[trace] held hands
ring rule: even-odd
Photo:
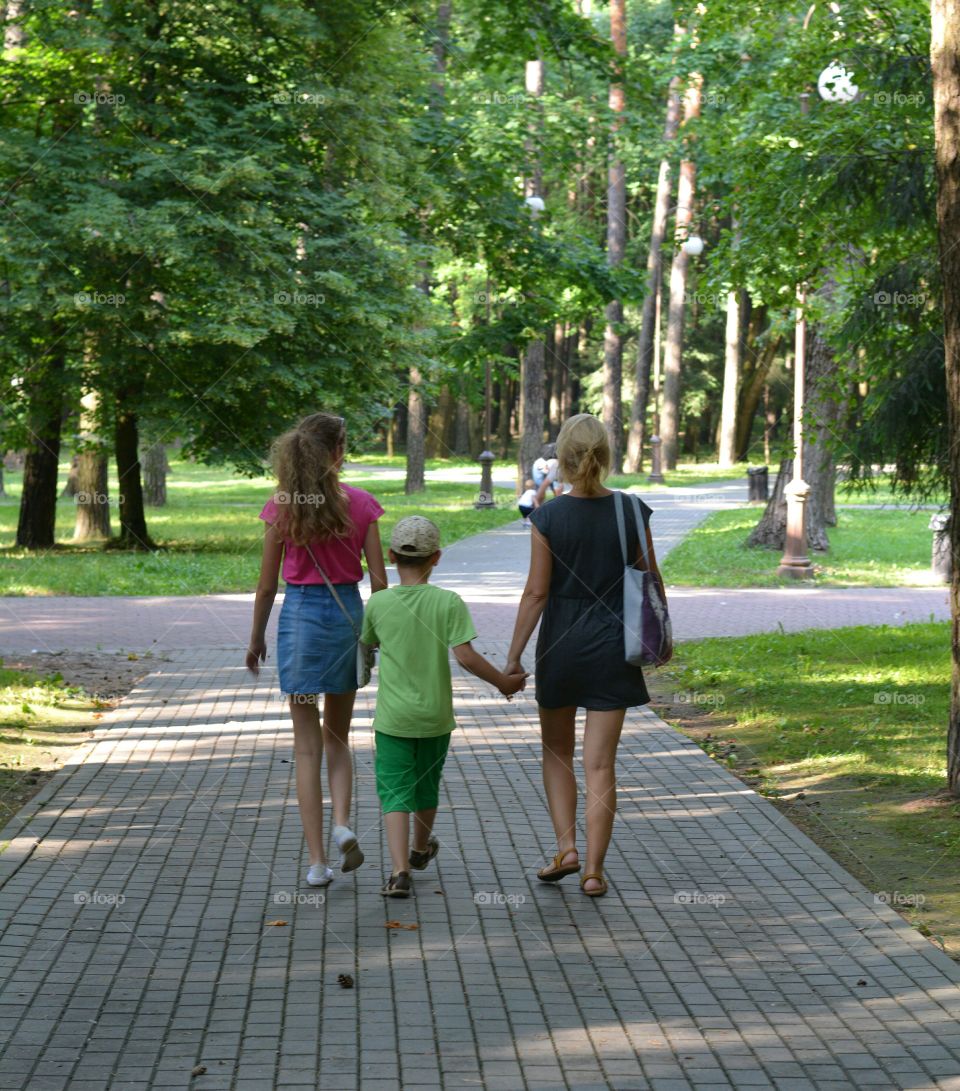
[[[512,671],[508,663],[508,669],[503,672],[502,682],[498,687],[502,695],[506,696],[509,701],[515,693],[524,689],[526,684],[527,673],[518,665]]]
[[[267,654],[266,639],[259,640],[251,640],[245,657],[245,666],[255,676],[259,675],[261,663],[265,662]]]

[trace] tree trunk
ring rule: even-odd
[[[782,550],[785,546],[787,515],[787,508],[784,489],[792,477],[793,459],[782,459],[772,494],[771,494],[763,515],[746,540],[746,545],[751,548],[758,547]]]
[[[564,339],[563,371],[561,391],[560,411],[556,429],[551,421],[549,436],[551,442],[555,441],[559,432],[559,428],[566,419],[573,414],[574,396],[574,371],[578,361],[577,351],[578,331],[569,327]]]
[[[544,440],[544,374],[545,342],[539,338],[528,343],[522,366],[522,418],[521,440],[518,456],[518,473],[520,492],[524,481],[532,476],[532,464],[539,457]]]
[[[101,449],[91,448],[82,451],[78,457],[76,513],[73,537],[76,542],[100,538],[109,538],[111,533],[108,487],[108,458]]]
[[[501,461],[508,458],[511,435],[511,429],[510,425],[515,395],[515,383],[506,375],[502,373],[498,385],[499,390],[497,431],[498,447],[498,457]]]
[[[166,477],[169,467],[165,448],[162,443],[157,442],[147,446],[143,459],[145,503],[151,506],[158,507],[165,506],[167,499],[167,490]]]
[[[646,419],[654,346],[654,328],[657,292],[662,278],[662,244],[665,237],[671,189],[670,160],[665,155],[660,164],[647,262],[647,283],[642,312],[637,350],[634,394],[627,451],[627,469],[635,474],[641,471],[646,437]],[[671,141],[675,138],[679,122],[680,104],[679,88],[681,79],[675,75],[669,83],[667,117],[664,132],[664,141]]]
[[[76,514],[73,537],[76,541],[110,537],[111,532],[108,487],[108,468],[107,445],[97,434],[99,401],[97,392],[89,391],[80,398],[79,436],[80,450],[77,456]]]
[[[549,440],[554,440],[564,419],[563,410],[563,399],[568,363],[568,339],[566,335],[566,325],[557,322],[554,332],[549,363],[550,384],[549,389],[547,433]]]
[[[428,432],[425,438],[425,452],[427,458],[447,458],[451,455],[456,408],[453,396],[448,385],[443,385],[433,410],[428,416]]]
[[[454,419],[454,427],[452,448],[455,455],[462,457],[470,457],[473,452],[473,445],[471,439],[471,420],[475,416],[465,394],[465,381],[461,378],[459,385],[459,395],[456,400]]]
[[[625,167],[619,155],[618,141],[625,107],[625,96],[620,58],[626,56],[626,21],[625,0],[612,0],[609,6],[612,46],[617,58],[609,91],[609,107],[613,115],[608,164],[607,239],[607,261],[610,268],[617,268],[623,261],[626,239],[626,200]],[[613,473],[621,473],[623,466],[622,369],[623,336],[621,330],[623,319],[622,300],[614,299],[607,304],[605,311],[603,390],[603,421],[610,441]]]
[[[834,390],[837,368],[834,352],[823,336],[820,328],[816,327],[811,335],[805,374],[806,380],[803,475],[810,488],[806,504],[806,521],[808,544],[813,550],[824,551],[829,549],[826,527],[836,523],[834,496],[836,465],[831,443],[837,431],[838,407]],[[827,295],[831,294],[835,286],[832,282],[822,290]]]
[[[737,415],[736,461],[748,460],[752,427],[770,369],[781,343],[782,337],[770,334],[766,343],[757,354],[753,349],[754,336],[748,336],[748,345],[754,357],[750,375],[742,384]],[[751,324],[753,326],[755,317],[764,313],[762,308],[751,317]]]
[[[426,412],[422,391],[421,373],[417,366],[410,367],[407,412],[406,465],[405,494],[425,492],[425,458]]]
[[[22,491],[16,540],[16,546],[29,549],[48,549],[54,546],[59,459],[63,413],[63,380],[66,364],[66,349],[60,348],[39,367],[31,378],[28,413],[29,441],[24,464]]]
[[[692,159],[684,158],[680,164],[678,187],[678,203],[675,226],[675,244],[670,276],[667,333],[664,356],[663,405],[660,422],[661,447],[664,470],[676,469],[678,447],[682,349],[687,270],[689,259],[681,244],[687,237],[693,213],[696,168]],[[684,124],[699,116],[702,79],[694,73],[684,98]]]
[[[831,396],[837,366],[833,351],[822,336],[820,329],[815,329],[809,339],[809,349],[805,372],[805,417],[803,455],[803,478],[810,488],[805,507],[805,525],[808,548],[822,552],[829,549],[826,527],[833,510],[835,475],[834,459],[827,440],[835,428],[837,405]],[[748,537],[747,545],[781,549],[785,547],[786,529],[786,501],[782,491],[792,475],[792,458],[782,461],[774,492],[760,521]]]
[[[134,388],[123,388],[116,391],[115,452],[118,480],[120,523],[119,544],[121,548],[141,550],[155,548],[148,534],[146,523],[141,480],[141,469],[138,453],[138,408],[142,400],[142,391]]]
[[[960,436],[960,8],[957,0],[932,0],[932,31],[931,54],[934,93],[937,197],[938,243],[943,295],[948,425],[948,435]],[[951,702],[947,732],[947,784],[954,795],[960,796],[960,443],[952,442],[949,451],[948,473],[950,484],[952,573],[951,594],[952,622],[952,677]]]
[[[66,482],[60,497],[66,499],[71,499],[77,494],[79,487],[78,481],[79,477],[79,454],[74,454],[71,459],[71,463]]]
[[[736,460],[736,415],[740,365],[741,332],[740,327],[740,292],[729,291],[727,301],[727,311],[725,345],[725,359],[718,457],[718,464],[723,467],[732,467]]]

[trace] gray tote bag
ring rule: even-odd
[[[651,571],[646,531],[638,498],[632,494],[614,491],[619,537],[624,564],[623,597],[624,639],[625,658],[627,663],[636,666],[650,665],[659,666],[668,661],[672,653],[672,627],[666,604],[655,574]],[[624,495],[632,502],[645,570],[636,569],[628,556],[624,512]]]

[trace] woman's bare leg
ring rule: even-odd
[[[349,826],[353,775],[353,771],[349,739],[349,730],[356,693],[354,691],[340,694],[326,694],[324,704],[323,727],[323,741],[327,759],[327,774],[332,806],[334,825]]]
[[[574,863],[573,856],[576,851],[576,824],[577,786],[573,768],[573,758],[575,746],[575,728],[576,706],[557,709],[539,708],[542,741],[543,782],[559,851],[567,863]]]
[[[617,803],[616,796],[615,765],[617,750],[626,710],[587,711],[583,750],[583,761],[586,783],[586,812],[587,854],[585,874],[602,875],[604,861],[611,837]],[[593,880],[584,884],[587,890],[598,889],[600,884]]]
[[[295,770],[297,801],[308,849],[310,865],[326,863],[323,832],[323,797],[321,773],[323,754],[323,732],[321,728],[317,697],[312,697],[308,700],[299,701],[291,697],[290,708],[294,732]]]

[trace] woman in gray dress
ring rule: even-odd
[[[583,760],[586,783],[586,869],[579,884],[583,893],[597,898],[608,891],[602,870],[616,811],[615,760],[626,709],[649,701],[641,668],[627,664],[624,657],[623,618],[623,564],[613,492],[602,485],[612,463],[609,442],[604,425],[587,413],[570,418],[561,428],[556,447],[562,476],[573,488],[532,513],[531,562],[508,657],[506,672],[521,670],[520,659],[538,620],[542,619],[536,649],[535,677],[543,746],[543,779],[558,848],[551,864],[537,872],[540,880],[551,883],[582,870],[576,844],[577,785],[573,767],[577,707],[586,708]],[[650,507],[640,501],[651,566],[663,590],[649,527]],[[626,520],[628,556],[639,557],[639,531],[633,520]]]

